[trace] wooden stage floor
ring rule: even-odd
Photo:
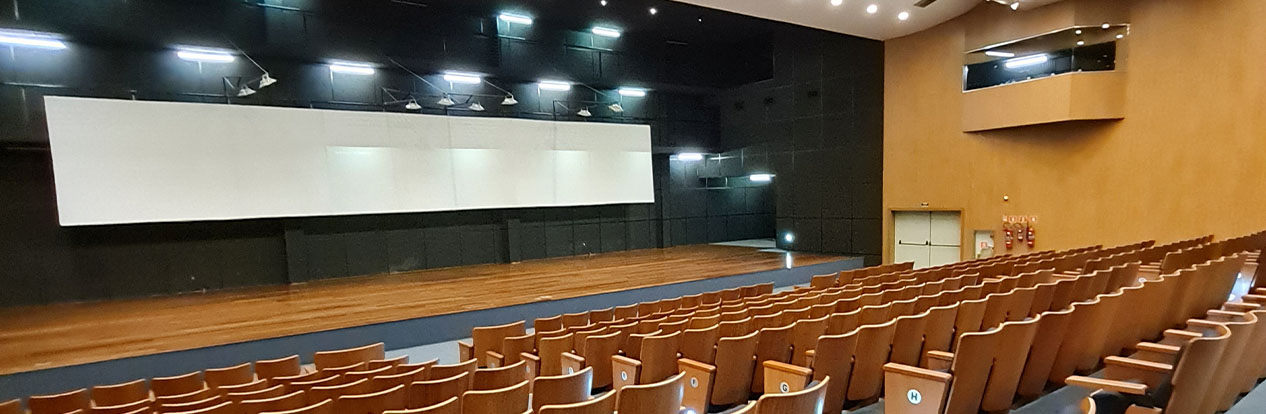
[[[208,293],[90,303],[63,304],[0,309],[0,375],[263,339],[557,299],[561,299],[779,269],[784,266],[784,255],[745,247],[698,245],[529,261],[512,264],[478,265],[395,274],[346,278],[285,286],[255,287]],[[844,257],[794,253],[794,267],[838,261]]]

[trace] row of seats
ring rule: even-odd
[[[747,403],[750,393],[764,391],[760,375],[753,376],[756,361],[785,359],[775,337],[788,331],[789,323],[808,317],[823,318],[839,309],[857,316],[865,305],[910,298],[913,305],[915,296],[927,287],[956,289],[964,280],[940,281],[912,286],[918,279],[909,278],[889,289],[875,291],[864,289],[850,290],[844,287],[773,294],[767,293],[750,298],[676,309],[651,308],[659,312],[624,320],[604,321],[543,334],[537,331],[535,348],[510,345],[517,340],[503,335],[492,336],[503,340],[502,350],[527,348],[536,352],[522,351],[519,359],[539,363],[541,373],[553,369],[573,371],[592,367],[597,372],[605,369],[606,361],[611,361],[611,384],[617,391],[636,384],[651,383],[685,372],[690,386],[685,389],[685,408],[703,413],[711,406]],[[490,350],[487,361],[489,365],[495,365],[512,355]],[[517,332],[523,325],[522,321],[497,327],[477,328],[475,332],[510,328]],[[816,339],[816,334],[809,333],[799,337]],[[979,263],[955,265],[966,268]],[[478,344],[481,338],[477,333],[473,340]],[[995,262],[1008,260],[999,258],[984,262]],[[594,382],[599,389],[608,384]],[[468,350],[475,345],[464,345]]]

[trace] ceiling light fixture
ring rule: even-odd
[[[605,37],[614,38],[618,38],[622,35],[620,31],[616,29],[604,27],[594,27],[590,30],[593,34]]]
[[[181,59],[189,61],[212,63],[229,63],[236,60],[235,56],[230,52],[222,50],[186,48],[177,51],[177,56]]]
[[[657,8],[653,7],[652,7],[648,10],[651,15],[656,15],[658,12]]]
[[[1116,37],[1116,39],[1122,39],[1126,36],[1123,34],[1117,34]]]
[[[269,86],[276,83],[277,81],[276,79],[271,77],[269,73],[264,73],[261,77],[259,81],[259,87],[262,88]]]
[[[1046,63],[1049,59],[1047,55],[1043,54],[1034,55],[1017,58],[1008,61],[1004,64],[1006,68],[1012,69],[1026,67]]]
[[[578,116],[585,117],[587,118],[592,116],[592,114],[588,108],[587,107],[579,110],[577,113]]]
[[[547,80],[543,80],[537,83],[539,89],[553,91],[567,91],[571,90],[572,86],[570,82]]]
[[[515,23],[525,25],[533,25],[533,20],[531,17],[517,14],[509,13],[502,13],[498,16],[500,20],[505,21],[509,23]]]
[[[445,71],[442,78],[448,82],[466,84],[478,84],[482,83],[482,76],[478,74],[450,71]]]
[[[332,72],[359,75],[372,75],[375,73],[375,69],[370,64],[353,62],[338,62],[334,63],[330,63],[329,68]]]
[[[612,112],[617,113],[623,113],[624,109],[620,103],[614,103],[608,106],[608,107]]]
[[[450,107],[456,104],[453,100],[448,94],[444,94],[441,99],[437,103],[438,105],[446,107]]]
[[[843,4],[843,0],[831,0],[830,3],[833,6],[839,6]]]
[[[753,182],[770,182],[774,176],[772,174],[751,174],[748,179]],[[792,240],[788,240],[789,243]]]
[[[1010,6],[1011,9],[1014,10],[1018,10],[1020,6],[1020,5],[1019,1],[1014,1]]]
[[[1087,43],[1083,40],[1078,40],[1076,44],[1079,46],[1083,46]]]
[[[485,107],[480,104],[481,103],[475,102],[471,104],[470,103],[469,109],[472,111],[481,112],[485,111]]]
[[[680,161],[700,161],[704,159],[703,154],[699,153],[680,153],[675,156]]]
[[[601,6],[607,6],[608,2],[607,0],[601,0],[600,3]]]
[[[68,46],[54,34],[20,31],[0,31],[0,44],[12,46],[26,47],[53,50],[59,50],[66,49]]]
[[[411,98],[409,102],[404,106],[405,109],[410,110],[419,110],[422,108],[420,104],[414,99]]]
[[[877,4],[871,4],[867,6],[866,11],[869,14],[875,14],[878,12],[879,8]]]
[[[1079,36],[1084,32],[1080,29],[1076,29],[1074,33]]]
[[[899,20],[904,21],[908,20],[910,17],[910,13],[905,11],[901,11],[897,16]]]
[[[256,93],[257,91],[244,84],[239,90],[237,96],[240,97],[244,97],[252,95]]]
[[[1010,58],[1015,56],[1015,53],[1006,52],[998,51],[994,51],[985,51],[984,54],[990,56],[995,57]]]
[[[642,97],[646,96],[647,92],[645,89],[631,88],[619,88],[618,93],[623,96],[630,97]]]
[[[1101,28],[1106,30],[1110,28],[1112,26],[1108,23],[1103,23],[1105,24],[1102,24]]]
[[[507,95],[501,104],[505,106],[510,106],[517,105],[518,103],[517,99],[512,95]]]

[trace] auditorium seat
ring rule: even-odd
[[[613,385],[616,390],[629,385],[658,382],[677,373],[677,358],[681,344],[682,332],[669,334],[648,336],[643,341],[639,352],[631,357],[617,355],[612,357],[613,371]]]
[[[389,358],[367,361],[366,370],[374,370],[386,366],[395,368],[408,363],[409,355],[403,355],[392,358]]]
[[[530,396],[530,381],[523,381],[509,387],[493,390],[467,391],[462,396],[462,413],[467,414],[520,414],[530,410],[529,402]]]
[[[217,406],[223,403],[227,402],[222,396],[213,394],[205,398],[192,401],[185,402],[163,403],[156,405],[158,413],[175,413],[196,411]]]
[[[347,372],[343,374],[345,381],[350,382],[362,379],[369,379],[383,375],[390,375],[394,370],[393,366],[388,365],[386,366],[381,366],[376,369],[371,369],[365,368],[361,370]]]
[[[91,413],[96,414],[126,414],[138,411],[146,411],[150,410],[152,406],[152,402],[147,399],[143,399],[128,403],[113,405],[106,405],[94,404],[91,409]]]
[[[344,367],[356,364],[366,364],[368,361],[385,359],[385,345],[380,342],[378,343],[347,349],[315,352],[313,356],[313,360],[314,364],[318,370],[325,370],[338,367]]]
[[[594,371],[592,367],[588,367],[581,370],[556,376],[539,376],[533,379],[531,387],[532,393],[531,403],[533,411],[539,413],[542,406],[549,405],[560,405],[576,403],[587,401],[591,393]]]
[[[271,360],[260,360],[255,362],[255,372],[258,378],[265,379],[270,379],[281,377],[288,377],[300,375],[305,373],[300,363],[300,359],[298,355],[293,355],[287,357]]]
[[[594,397],[586,401],[568,404],[559,404],[542,406],[537,414],[609,414],[614,413],[617,399],[617,392],[613,390]]]
[[[242,399],[239,405],[244,414],[256,414],[264,412],[292,410],[302,408],[308,404],[308,400],[304,391],[296,391],[284,395],[268,397]]]
[[[235,393],[239,393],[257,391],[269,388],[269,384],[267,380],[261,379],[257,379],[252,381],[235,385],[223,385],[216,388],[216,391],[222,395],[226,395]]]
[[[484,366],[489,351],[503,354],[503,343],[506,337],[523,336],[526,332],[525,321],[518,321],[502,325],[478,327],[472,328],[471,344],[459,341],[459,360],[464,361],[472,359],[478,360],[479,366]],[[507,361],[500,361],[503,365]]]
[[[342,384],[346,382],[344,378],[339,375],[329,375],[324,377],[318,376],[313,377],[318,379],[295,381],[286,383],[286,393],[297,391],[308,391],[312,388],[318,386],[330,386]]]
[[[437,379],[450,378],[461,373],[470,373],[472,376],[477,368],[475,359],[451,365],[434,365],[427,369],[429,379]]]
[[[23,408],[22,410],[21,400],[17,399],[1,402],[0,403],[0,414],[23,414]]]
[[[430,406],[415,408],[410,408],[384,411],[384,414],[461,414],[460,397],[452,397],[444,401]]]
[[[236,366],[221,368],[213,368],[204,370],[204,378],[207,386],[217,389],[222,386],[229,386],[245,384],[254,381],[255,375],[251,363],[247,362]]]
[[[520,362],[502,367],[491,368],[478,368],[473,372],[471,390],[489,390],[505,388],[529,379],[527,378],[528,370],[528,361],[520,361]]]
[[[203,389],[184,394],[164,396],[155,397],[154,405],[160,407],[165,404],[178,404],[187,403],[204,400],[205,399],[217,395],[215,391],[209,388],[201,388]]]
[[[406,390],[404,385],[399,385],[389,389],[363,394],[346,394],[338,396],[335,401],[334,409],[337,414],[381,414],[385,411],[389,410],[406,408],[405,401]]]
[[[684,373],[679,373],[657,382],[637,385],[629,385],[617,390],[616,410],[621,414],[676,414],[680,412],[683,397]]]
[[[277,385],[268,388],[252,391],[235,392],[224,394],[226,399],[240,404],[244,401],[266,399],[280,397],[285,395],[285,385]]]
[[[144,379],[137,380],[118,384],[95,386],[91,388],[91,396],[93,404],[97,406],[113,406],[131,403],[144,400],[148,401],[150,397],[148,382]]]
[[[335,414],[333,401],[327,399],[304,407],[290,410],[266,412],[260,414]]]
[[[826,378],[801,391],[785,393],[766,393],[757,400],[731,414],[782,414],[786,413],[807,414],[822,414],[824,410],[824,398],[830,378]]]
[[[574,373],[587,367],[593,369],[592,383],[593,389],[603,389],[612,385],[612,370],[611,357],[618,354],[621,343],[621,332],[617,331],[601,335],[592,335],[585,338],[583,347],[577,346],[580,354],[568,353],[563,353],[561,362],[564,372],[569,369]]]
[[[193,372],[191,373],[168,377],[156,377],[151,379],[150,384],[150,389],[156,397],[176,396],[183,395],[198,391],[205,388],[201,372]]]
[[[416,382],[409,385],[406,397],[406,403],[409,408],[420,408],[435,405],[453,397],[459,397],[470,389],[472,372],[460,372],[450,377]]]
[[[326,386],[315,386],[305,392],[309,401],[320,401],[328,399],[333,400],[343,395],[367,394],[372,391],[369,380],[362,379],[356,381],[343,384]]]
[[[412,367],[410,370],[401,370],[398,366],[395,373],[378,376],[371,378],[372,388],[376,390],[381,390],[391,388],[397,385],[408,385],[416,381],[422,381],[427,379],[427,366]]]
[[[170,414],[238,414],[239,412],[238,408],[232,403],[228,401],[220,401],[214,405],[211,405],[185,411],[174,411],[168,413]]]

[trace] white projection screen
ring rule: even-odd
[[[654,202],[650,133],[647,125],[541,121],[517,119],[322,110],[233,105],[136,101],[49,96],[45,99],[60,222],[64,226],[437,211],[475,209],[646,203]]]

